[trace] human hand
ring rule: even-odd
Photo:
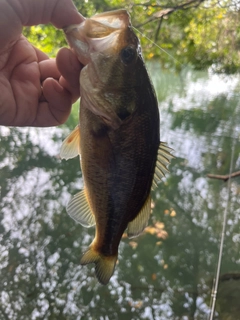
[[[49,59],[47,55],[42,52],[31,45],[25,37],[21,34],[23,26],[51,23],[58,28],[62,28],[71,24],[76,24],[81,23],[84,19],[77,11],[71,0],[4,0],[0,2],[0,125],[13,126],[54,126],[65,122],[69,115],[72,103],[79,97],[79,74],[81,69],[81,65],[73,53],[68,48],[62,48],[55,59]]]

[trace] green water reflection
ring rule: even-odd
[[[240,80],[238,76],[231,77],[217,76],[207,72],[194,72],[185,69],[181,75],[161,71],[157,63],[148,66],[157,90],[161,114],[161,140],[167,141],[174,150],[176,158],[172,162],[169,174],[153,196],[153,211],[147,231],[134,241],[124,238],[120,246],[119,263],[109,285],[104,287],[96,282],[93,268],[79,266],[80,253],[92,242],[94,230],[81,227],[68,217],[65,207],[71,195],[76,193],[83,185],[78,160],[60,161],[58,154],[61,142],[70,130],[75,127],[78,116],[77,105],[66,125],[60,128],[40,129],[0,128],[0,180],[1,184],[0,223],[0,319],[162,319],[207,319],[211,297],[212,283],[216,269],[221,228],[227,195],[227,182],[207,178],[208,173],[228,175],[233,147],[233,171],[239,170],[240,164],[239,126],[240,122],[239,94],[240,90]],[[240,178],[233,178],[231,185],[231,194],[219,289],[215,319],[240,319],[240,196]]]

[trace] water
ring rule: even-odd
[[[161,114],[161,140],[167,142],[175,151],[176,158],[172,161],[170,172],[153,195],[153,213],[145,233],[132,241],[124,237],[120,245],[119,262],[108,286],[99,285],[94,276],[94,269],[90,266],[81,267],[79,263],[81,252],[92,242],[94,229],[85,229],[69,218],[65,209],[66,203],[83,185],[78,159],[61,161],[58,156],[61,142],[77,123],[78,113],[76,105],[67,124],[57,128],[0,128],[0,170],[1,192],[0,215],[0,319],[136,319],[207,319],[209,315],[212,285],[216,270],[224,209],[226,205],[227,182],[207,178],[208,173],[226,175],[229,171],[232,146],[235,140],[235,149],[233,157],[233,171],[239,170],[240,162],[239,128],[240,118],[239,96],[240,80],[238,76],[217,76],[209,72],[195,72],[186,68],[179,76],[167,71],[162,71],[157,63],[151,63],[149,68],[157,93]],[[226,233],[215,319],[240,319],[240,227],[240,177],[232,179]]]

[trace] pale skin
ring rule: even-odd
[[[23,26],[28,26],[51,23],[57,28],[62,28],[72,24],[76,24],[81,23],[84,19],[77,11],[71,0],[0,0],[0,125],[11,126],[36,126],[40,127],[51,126],[55,126],[64,123],[67,119],[70,112],[72,103],[78,99],[79,95],[79,74],[81,69],[81,65],[72,51],[66,48],[62,48],[58,53],[56,59],[51,59],[44,53],[31,45],[28,41],[22,34],[22,30]]]

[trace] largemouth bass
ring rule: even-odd
[[[69,26],[65,30],[66,38],[81,63],[85,66],[82,70],[80,76],[80,90],[81,94],[79,126],[64,140],[60,154],[62,158],[68,159],[80,155],[82,172],[84,180],[84,189],[73,197],[67,207],[67,211],[71,217],[84,226],[89,227],[96,224],[95,238],[89,248],[83,255],[80,262],[83,265],[94,262],[96,275],[100,283],[107,284],[113,273],[118,255],[118,248],[122,235],[126,229],[129,238],[138,236],[147,225],[151,210],[151,197],[150,193],[167,171],[167,167],[172,157],[170,148],[164,143],[160,142],[159,113],[157,100],[142,57],[139,40],[132,30],[129,15],[125,9],[95,15],[78,25]]]

